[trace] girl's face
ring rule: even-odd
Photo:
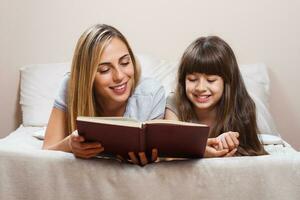
[[[134,77],[134,67],[128,50],[125,44],[121,40],[117,38],[113,38],[103,51],[100,60],[94,82],[94,87],[96,95],[97,100],[103,103],[108,104],[121,103],[119,104],[125,103],[128,99],[130,95],[131,91],[133,87]]]
[[[188,98],[192,103],[197,110],[200,111],[209,111],[213,110],[221,98],[224,90],[224,83],[223,78],[217,75],[209,75],[202,73],[193,73],[187,75],[185,80],[186,86],[186,94]]]

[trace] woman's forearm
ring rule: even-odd
[[[71,148],[70,147],[69,142],[70,136],[65,137],[63,140],[62,140],[54,144],[49,144],[51,145],[45,144],[43,145],[43,149],[46,150],[54,150],[68,152],[72,152]]]

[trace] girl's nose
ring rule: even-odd
[[[207,87],[206,88],[206,84],[204,80],[200,79],[197,84],[195,89],[200,92],[205,91],[206,91]]]

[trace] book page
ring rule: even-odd
[[[207,125],[203,124],[193,123],[189,122],[185,122],[173,120],[172,120],[157,119],[153,120],[146,121],[143,123],[150,124],[168,124],[179,125],[188,126],[192,126],[207,127]]]
[[[125,126],[132,127],[136,127],[140,128],[142,127],[142,123],[134,119],[121,117],[92,117],[80,116],[76,118],[79,121],[83,121],[97,123],[107,124],[114,125]]]

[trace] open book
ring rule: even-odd
[[[79,135],[83,136],[88,141],[99,141],[104,148],[104,153],[119,155],[126,157],[128,157],[128,152],[145,152],[150,156],[153,148],[157,148],[159,157],[195,158],[199,158],[203,157],[209,132],[209,127],[205,125],[171,120],[154,120],[142,122],[139,122],[132,119],[120,117],[77,117],[77,127]]]

